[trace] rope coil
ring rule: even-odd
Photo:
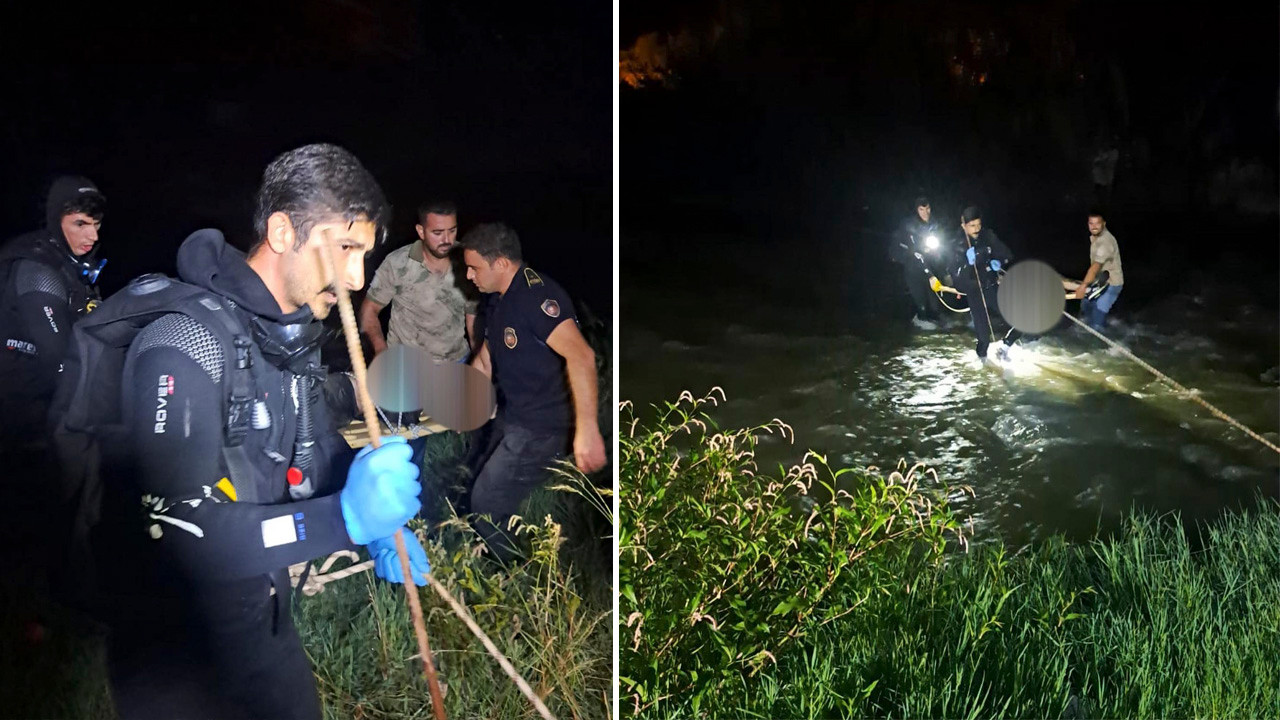
[[[301,589],[303,595],[310,597],[324,591],[326,584],[372,569],[374,564],[372,560],[356,563],[340,570],[330,572],[330,568],[340,559],[348,559],[354,562],[359,560],[359,555],[353,551],[343,550],[337,552],[330,556],[317,568],[313,567]],[[300,563],[289,567],[291,584],[295,589],[299,583],[308,563]]]

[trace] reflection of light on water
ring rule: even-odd
[[[1007,348],[1007,354],[1004,359],[995,360],[999,367],[1005,372],[1006,376],[1013,376],[1021,378],[1029,378],[1041,375],[1041,370],[1037,362],[1041,357],[1037,350],[1019,345],[1014,345]]]
[[[977,530],[974,545],[1002,536],[1016,544],[1058,532],[1084,539],[1138,498],[1150,507],[1208,512],[1218,502],[1248,497],[1255,487],[1275,488],[1276,461],[1259,455],[1258,445],[1167,387],[1139,365],[1083,331],[1058,331],[1017,343],[1008,362],[995,360],[996,342],[989,365],[978,365],[971,328],[959,327],[904,338],[816,337],[754,321],[728,324],[721,315],[704,321],[716,331],[692,340],[666,343],[658,332],[632,334],[629,367],[640,366],[630,377],[680,377],[685,384],[710,386],[730,379],[729,402],[713,411],[718,422],[729,427],[755,423],[776,416],[796,425],[795,444],[765,434],[758,449],[761,469],[791,466],[807,446],[827,454],[834,467],[891,467],[900,459],[934,468],[960,518],[973,514]],[[1242,422],[1274,441],[1279,396],[1273,360],[1263,352],[1187,333],[1180,314],[1172,332],[1153,324],[1111,322],[1106,335],[1179,382],[1222,399]],[[974,486],[976,499],[954,489],[958,483]],[[1211,352],[1225,359],[1210,363]]]
[[[954,374],[944,375],[935,383],[921,387],[913,394],[902,401],[905,405],[916,406],[932,406],[944,404],[952,395],[960,383],[959,377]]]
[[[970,397],[973,391],[971,374],[961,354],[957,354],[953,348],[922,346],[914,346],[889,359],[884,371],[898,378],[896,384],[901,393],[894,393],[891,386],[889,394],[898,396],[895,400],[897,404],[916,409],[940,409],[951,406]]]

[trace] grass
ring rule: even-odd
[[[497,575],[465,547],[449,552],[440,544],[428,543],[428,554],[435,568],[433,578],[462,598],[474,618],[551,709],[560,717],[597,718],[606,716],[605,696],[611,685],[610,609],[592,606],[567,581],[549,567]],[[327,718],[430,718],[431,714],[403,589],[386,584],[368,573],[341,582],[300,604],[299,625],[317,676]],[[446,695],[446,712],[451,717],[536,717],[530,704],[473,637],[433,593],[420,592],[428,618],[428,633]],[[556,556],[556,527],[539,527],[540,561]]]
[[[7,566],[4,580],[0,584],[0,718],[81,718],[95,720],[114,717],[114,709],[107,691],[103,636],[95,625],[74,613],[48,603],[32,572],[20,560]]]
[[[1118,535],[1074,546],[1057,537],[1010,555],[998,542],[969,548],[967,530],[946,506],[950,489],[930,474],[901,465],[895,472],[833,470],[815,455],[776,479],[759,473],[752,460],[755,440],[762,432],[789,432],[781,422],[733,431],[718,429],[705,411],[716,399],[685,395],[642,426],[625,407],[620,468],[621,704],[625,714],[649,718],[686,717],[1280,717],[1280,608],[1280,507],[1272,500],[1204,526],[1184,527],[1178,517],[1133,514]]]
[[[612,463],[588,478],[566,463],[555,468],[552,483],[530,495],[520,514],[529,521],[517,530],[525,556],[510,566],[500,566],[481,553],[478,538],[453,509],[469,478],[462,462],[477,433],[443,433],[427,437],[422,478],[426,500],[421,519],[411,523],[429,556],[433,578],[464,603],[477,623],[560,719],[597,720],[611,717],[613,677],[613,568]],[[314,669],[326,718],[433,718],[403,586],[392,586],[367,572],[326,584],[324,592],[297,600],[293,616]],[[115,717],[107,683],[103,628],[51,599],[33,566],[36,552],[16,553],[0,576],[0,717],[105,720]],[[419,592],[433,654],[446,690],[445,703],[449,718],[534,718],[537,712],[481,645],[430,588]],[[613,422],[611,334],[603,319],[580,304],[581,331],[596,355],[599,396],[598,419],[610,455]],[[43,629],[39,637],[31,631],[32,621]]]
[[[464,603],[476,621],[559,718],[604,719],[612,708],[612,542],[609,491],[594,488],[604,474],[587,478],[566,465],[556,470],[556,481],[530,498],[524,508],[529,522],[517,529],[527,555],[510,566],[500,566],[480,551],[480,543],[468,525],[441,503],[434,503],[432,518],[412,522],[433,565],[432,577]],[[296,600],[294,617],[314,670],[326,718],[433,718],[403,586],[387,584],[367,572],[327,584],[323,592]],[[97,720],[115,717],[107,686],[102,628],[50,601],[42,588],[24,583],[13,564],[0,587],[0,718],[67,718]],[[431,645],[446,689],[445,704],[449,718],[534,718],[537,712],[479,643],[431,589],[419,589]],[[428,437],[424,475],[431,493],[444,492],[442,482],[462,476],[458,465],[468,437],[446,433]],[[29,619],[38,619],[45,631],[39,640],[27,635]]]
[[[443,433],[427,437],[421,477],[426,498],[422,520],[413,524],[432,564],[432,577],[464,603],[476,621],[558,718],[592,720],[611,717],[613,679],[612,570],[613,566],[612,465],[587,477],[565,462],[555,468],[553,480],[524,503],[518,532],[525,558],[509,567],[499,566],[482,553],[480,540],[454,509],[470,478],[462,460],[480,433]],[[432,718],[403,586],[392,586],[367,573],[326,585],[326,590],[296,605],[298,628],[315,670],[326,718]],[[477,640],[430,589],[419,590],[433,655],[444,687],[446,711],[449,718],[534,718],[537,712]],[[600,427],[608,439],[613,425],[611,343],[605,324],[586,310],[582,329],[597,358]]]

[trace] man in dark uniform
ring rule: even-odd
[[[498,392],[498,408],[471,495],[471,511],[492,518],[480,521],[477,528],[499,558],[509,558],[514,552],[514,542],[502,530],[523,500],[547,478],[547,469],[571,447],[577,468],[586,474],[601,469],[606,463],[604,444],[597,420],[597,375],[595,355],[578,328],[574,308],[567,294],[552,280],[524,264],[517,234],[504,224],[494,223],[476,227],[461,240],[468,277],[481,293],[490,293],[485,302],[483,343],[472,364],[495,380]]]
[[[388,209],[380,187],[356,158],[340,147],[320,144],[285,152],[267,167],[257,197],[254,225],[257,241],[246,255],[226,243],[218,230],[199,230],[182,243],[177,260],[179,276],[194,287],[210,319],[199,321],[190,309],[158,315],[134,338],[124,356],[121,386],[124,441],[121,454],[104,457],[104,503],[94,545],[102,558],[112,558],[100,611],[111,630],[107,658],[112,694],[119,717],[321,718],[313,672],[291,619],[289,566],[363,544],[380,561],[394,554],[394,532],[405,535],[416,583],[425,584],[426,557],[413,534],[401,528],[420,509],[418,471],[402,438],[387,439],[381,448],[365,447],[352,461],[349,447],[334,430],[319,384],[326,376],[318,361],[322,322],[336,302],[336,282],[355,290],[363,284],[363,260],[387,220]],[[166,291],[174,282],[162,276],[145,276],[105,302],[91,319],[100,322],[147,294]],[[378,562],[379,575],[396,581],[399,563]],[[251,379],[249,387],[227,394],[228,376]],[[337,277],[329,273],[319,248],[330,243]],[[349,382],[337,374],[327,382]]]
[[[951,271],[955,284],[955,288],[967,296],[973,326],[977,341],[976,352],[981,360],[986,360],[989,346],[994,340],[991,317],[1000,317],[996,301],[1000,270],[1012,263],[1012,253],[992,230],[982,227],[981,214],[977,207],[969,206],[962,212],[961,225],[965,237],[966,247]],[[1008,348],[1022,336],[1016,329],[1010,329],[996,353],[1002,359],[1007,358]]]
[[[0,464],[7,468],[24,468],[24,473],[6,472],[13,481],[23,479],[22,488],[4,486],[6,520],[0,523],[9,545],[26,546],[35,540],[48,550],[51,542],[60,549],[41,554],[50,573],[58,576],[58,562],[68,538],[65,526],[70,520],[70,499],[54,481],[45,418],[62,369],[73,322],[94,307],[101,297],[95,282],[103,262],[97,259],[100,224],[105,213],[105,199],[90,179],[65,175],[52,182],[47,195],[45,228],[13,238],[0,251],[0,390]]]
[[[914,204],[914,213],[902,222],[894,235],[890,250],[890,258],[901,266],[904,280],[913,302],[915,311],[913,323],[923,329],[935,329],[939,317],[935,299],[930,288],[930,278],[936,274],[929,266],[930,259],[941,250],[941,233],[936,222],[932,220],[930,201],[927,197],[918,197]]]

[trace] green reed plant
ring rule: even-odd
[[[753,457],[758,435],[771,432],[790,438],[792,429],[780,421],[735,431],[716,431],[702,408],[717,403],[715,391],[700,399],[686,393],[675,403],[667,403],[652,426],[640,428],[626,403],[622,408],[619,548],[623,670],[620,680],[629,705],[636,709],[679,707],[693,711],[720,706],[754,677],[777,663],[780,654],[902,582],[886,569],[906,565],[924,568],[940,564],[947,541],[966,542],[959,522],[945,506],[945,488],[922,488],[917,469],[880,476],[830,468],[823,457],[811,453],[777,480],[757,475]]]
[[[684,396],[643,427],[632,417],[623,432],[620,490],[620,629],[623,710],[638,717],[830,718],[835,717],[1280,717],[1280,639],[1280,503],[1260,498],[1253,510],[1230,514],[1209,525],[1185,527],[1177,516],[1130,515],[1120,535],[1073,545],[1056,536],[1011,555],[997,540],[968,549],[967,537],[941,499],[941,486],[929,474],[861,472],[851,492],[815,493],[834,472],[816,460],[810,467],[822,481],[792,485],[758,475],[750,462],[751,441],[766,427],[730,432],[716,429],[702,409],[716,400]],[[755,500],[766,523],[732,509]],[[839,518],[838,543],[822,542],[833,535],[827,517]],[[915,519],[911,530],[898,535],[899,521]],[[805,464],[781,476],[806,476]],[[888,513],[904,495],[907,510]],[[778,487],[795,488],[785,502]]]
[[[508,567],[492,562],[469,523],[456,515],[456,503],[473,480],[463,460],[482,434],[445,432],[427,437],[423,460],[424,522],[414,523],[433,567],[432,576],[466,604],[475,619],[558,718],[607,719],[612,707],[613,650],[612,577],[613,561],[612,466],[586,477],[567,462],[555,465],[549,486],[535,491],[524,504],[513,528],[524,555]],[[367,574],[327,585],[327,591],[300,601],[299,629],[313,663],[328,718],[431,718],[403,587],[390,585]],[[464,626],[429,589],[420,591],[432,650],[447,690],[445,702],[449,718],[534,718],[537,712]],[[583,335],[596,353],[600,428],[608,439],[613,425],[611,339],[606,325],[587,308],[580,305]]]

